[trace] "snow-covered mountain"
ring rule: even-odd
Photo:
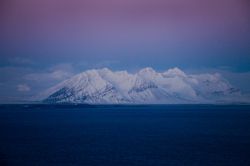
[[[159,73],[151,68],[145,68],[134,74],[131,74],[126,71],[118,71],[114,72],[106,68],[100,69],[88,70],[58,84],[40,95],[41,100],[46,103],[77,103],[100,104],[163,104],[196,103],[226,103],[241,102],[242,96],[239,90],[232,87],[229,82],[224,79],[220,74],[199,74],[195,75],[187,74],[177,68],[170,69],[164,72]]]

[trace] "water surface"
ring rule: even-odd
[[[0,105],[0,165],[21,166],[95,166],[175,166],[250,166],[250,106],[243,106],[188,105],[114,106],[62,105]]]

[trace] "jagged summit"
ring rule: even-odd
[[[230,85],[222,76],[215,74],[208,74],[190,75],[177,68],[170,69],[163,73],[157,72],[152,68],[148,67],[138,71],[137,73],[131,74],[126,71],[118,71],[114,72],[107,68],[88,70],[76,75],[49,89],[43,93],[41,100],[46,103],[79,103],[102,104],[120,104],[124,103],[129,104],[167,104],[190,103],[214,103],[237,102],[234,100],[240,101],[242,97],[241,93]]]

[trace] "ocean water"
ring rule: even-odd
[[[250,106],[222,105],[218,106],[214,105],[163,105],[133,106],[99,106],[77,105],[0,105],[0,165],[21,166],[250,166]]]

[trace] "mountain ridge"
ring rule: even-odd
[[[245,101],[244,97],[239,90],[235,88],[225,79],[219,73],[211,74],[187,74],[179,68],[175,68],[169,69],[163,72],[156,72],[152,67],[146,67],[133,74],[126,71],[113,71],[107,68],[99,69],[93,69],[85,71],[52,87],[40,95],[40,100],[45,103],[67,103],[90,104],[203,104],[226,103],[243,102]]]

